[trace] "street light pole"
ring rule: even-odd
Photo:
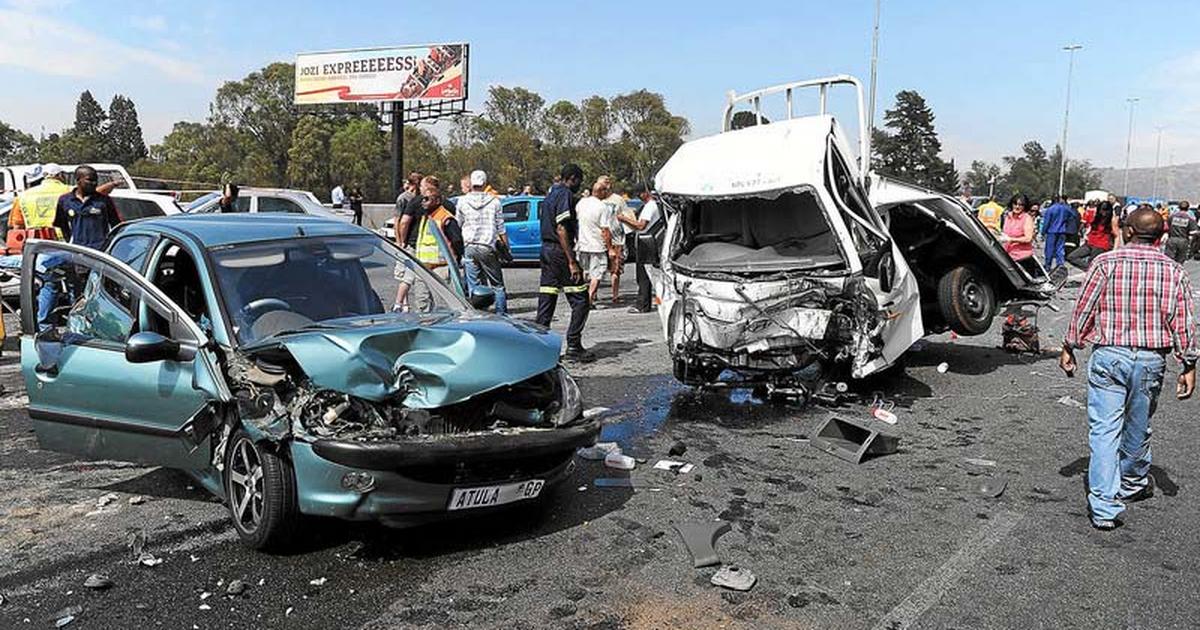
[[[1067,154],[1066,152],[1068,129],[1074,55],[1076,51],[1083,47],[1077,44],[1072,44],[1063,47],[1064,50],[1069,52],[1069,63],[1067,79],[1066,100],[1062,138],[1060,145],[1060,170],[1058,186],[1058,193],[1061,197],[1064,192],[1065,173],[1067,166]]]
[[[1136,97],[1128,97],[1126,100],[1129,106],[1129,122],[1127,136],[1127,146],[1125,160],[1124,179],[1122,196],[1128,196],[1128,190],[1131,146],[1132,138],[1133,124],[1134,106],[1140,99]]]
[[[1152,196],[1154,199],[1158,199],[1158,190],[1159,174],[1161,147],[1163,126],[1156,126],[1157,133],[1155,164],[1153,175]]]
[[[869,102],[867,118],[867,128],[865,133],[872,134],[874,127],[874,120],[876,104],[876,83],[878,56],[879,30],[880,22],[881,0],[876,0],[875,4],[874,25],[872,43],[872,48],[870,69]],[[863,156],[866,163],[870,163],[870,156]]]

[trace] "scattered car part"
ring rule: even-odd
[[[96,590],[104,590],[113,586],[113,582],[108,576],[93,573],[88,576],[84,582],[83,587]]]
[[[941,362],[936,368],[938,373],[944,374],[949,371],[949,366],[947,362]]]
[[[694,469],[694,464],[671,460],[660,460],[654,464],[653,469],[662,470],[675,473],[676,474],[685,474]]]
[[[598,442],[591,446],[577,449],[576,454],[583,458],[588,460],[599,461],[604,460],[606,456],[612,453],[620,453],[621,450],[618,444],[614,442]]]
[[[1087,408],[1086,405],[1068,395],[1064,395],[1056,401],[1058,404],[1069,407],[1083,410]]]
[[[997,476],[982,479],[976,484],[975,489],[976,493],[985,497],[993,498],[997,498],[1002,495],[1007,486],[1008,478],[1004,476]]]
[[[633,470],[637,464],[636,460],[632,457],[617,452],[615,453],[608,453],[605,457],[604,462],[607,467],[620,470]]]
[[[622,477],[618,478],[597,478],[593,480],[594,487],[621,488],[633,488],[637,487],[632,479],[627,477]]]
[[[997,463],[993,460],[978,458],[965,458],[964,461],[965,463],[977,466],[986,467],[995,467]]]
[[[148,552],[142,552],[136,561],[143,566],[150,567],[156,566],[162,563],[164,559],[159,558]]]
[[[227,587],[226,592],[228,595],[235,596],[239,596],[245,593],[249,587],[245,582],[239,579],[236,579],[231,581]]]
[[[732,565],[724,565],[710,578],[713,585],[737,591],[747,591],[751,590],[757,581],[756,577],[750,570]]]
[[[681,537],[693,559],[693,564],[695,568],[717,565],[721,562],[714,547],[719,537],[731,530],[730,523],[723,521],[714,521],[712,522],[674,524],[674,527]]]
[[[668,451],[668,455],[673,457],[677,457],[681,456],[685,454],[687,450],[686,444],[682,441],[675,441],[671,446]]]
[[[872,411],[873,417],[888,424],[895,425],[898,421],[898,417],[892,412],[883,408],[876,407]]]
[[[130,497],[128,501],[129,505],[143,505],[146,501],[146,497],[139,495],[135,495],[137,496]]]
[[[851,420],[831,415],[820,424],[812,434],[810,445],[826,453],[855,464],[861,463],[866,456],[879,456],[895,453],[898,447],[899,437],[885,434]]]

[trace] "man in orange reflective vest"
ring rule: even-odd
[[[17,254],[21,252],[25,241],[29,238],[60,240],[61,235],[54,225],[58,200],[61,196],[70,192],[72,188],[63,182],[64,172],[59,164],[50,163],[43,166],[37,166],[26,179],[31,186],[19,194],[11,210],[8,222],[9,228],[6,245],[9,254]]]

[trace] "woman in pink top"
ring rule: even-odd
[[[1023,194],[1017,194],[1010,199],[1008,212],[1003,225],[1003,232],[1000,238],[1006,251],[1014,261],[1020,261],[1033,257],[1033,243],[1035,232],[1033,217],[1026,210],[1028,206],[1028,198]]]

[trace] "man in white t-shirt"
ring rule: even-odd
[[[634,307],[629,308],[629,313],[647,313],[653,311],[652,297],[653,293],[650,279],[645,268],[646,264],[647,252],[642,251],[642,246],[639,242],[635,252],[636,259],[635,274],[638,286],[637,300]],[[636,219],[631,219],[628,215],[620,216],[618,220],[630,229],[635,230],[639,233],[645,233],[658,223],[662,218],[660,210],[650,191],[649,186],[645,186],[639,196],[643,203],[642,208]]]
[[[334,209],[341,209],[345,202],[345,195],[344,190],[341,184],[337,184],[330,192],[331,200],[331,204]]]
[[[619,298],[619,291],[620,279],[626,257],[625,246],[628,230],[622,218],[631,218],[635,216],[627,204],[625,197],[617,192],[612,178],[608,176],[601,177],[609,187],[609,194],[604,200],[607,205],[611,220],[612,246],[609,251],[610,259],[609,268],[612,284],[612,305],[617,305]]]
[[[610,191],[605,178],[599,178],[592,187],[592,194],[581,199],[576,206],[579,233],[576,246],[579,262],[589,280],[588,292],[590,304],[595,307],[598,288],[605,271],[609,269],[609,256],[612,249],[612,217],[609,204],[605,203]]]

